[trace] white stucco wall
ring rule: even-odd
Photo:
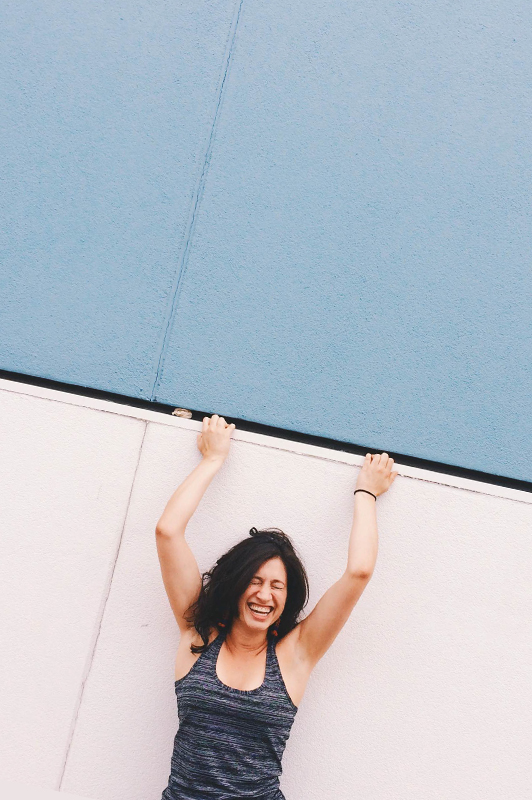
[[[199,460],[195,437],[200,423],[1,380],[0,385],[2,520],[0,597],[3,635],[0,701],[3,724],[8,733],[0,742],[0,778],[98,800],[158,800],[167,780],[177,719],[172,669],[179,635],[160,578],[153,527],[171,493]],[[313,672],[285,753],[282,786],[288,800],[472,800],[529,799],[530,775],[528,752],[532,721],[527,697],[531,679],[532,648],[529,630],[532,500],[529,494],[399,466],[400,474],[389,493],[379,499],[380,552],[375,574],[342,633]],[[229,458],[211,485],[186,533],[202,570],[253,526],[280,526],[292,536],[305,561],[311,583],[309,610],[344,569],[359,457],[236,430]]]
[[[10,781],[6,781],[0,778],[0,796],[4,800],[90,800],[77,795],[73,795],[69,793],[55,791],[55,790],[43,788],[35,784],[30,785],[25,781],[21,783]]]

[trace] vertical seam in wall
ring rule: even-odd
[[[237,0],[229,33],[223,64],[223,68],[216,98],[214,117],[210,130],[200,175],[192,200],[184,236],[184,244],[171,292],[171,300],[168,306],[163,325],[163,334],[161,338],[156,356],[157,364],[150,400],[154,402],[159,387],[168,343],[169,336],[176,313],[178,300],[186,270],[198,212],[203,194],[211,157],[215,135],[218,124],[227,78],[232,60],[236,36],[243,0]]]
[[[95,626],[92,640],[86,662],[75,708],[73,714],[63,763],[58,781],[57,790],[60,791],[64,777],[79,715],[86,683],[90,673],[102,626],[103,618],[110,593],[115,570],[128,517],[132,495],[140,462],[145,436],[149,423],[145,422],[137,460],[132,480],[123,522],[114,558],[103,594]]]

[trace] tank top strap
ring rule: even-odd
[[[226,631],[221,631],[210,643],[204,653],[204,663],[211,665],[213,664],[216,665],[217,657],[226,634]]]
[[[275,649],[277,640],[273,635],[268,641],[266,664],[265,679],[264,683],[270,686],[274,685],[278,687],[280,678],[282,682],[282,677],[278,663]]]
[[[263,685],[267,684],[271,686],[279,684],[279,679],[282,679],[275,651],[276,640],[274,637],[270,637],[267,644],[265,676]],[[202,671],[216,672],[216,666],[219,653],[226,636],[226,631],[224,630],[211,642],[198,661],[202,660]]]
[[[262,685],[260,689],[264,690],[267,686],[270,690],[282,688],[285,692],[285,686],[278,662],[275,648],[276,648],[277,639],[273,636],[268,639],[266,655],[265,677]],[[226,636],[226,631],[221,631],[217,637],[213,639],[195,664],[195,673],[201,672],[205,678],[208,674],[211,678],[217,678],[216,667],[219,653]]]
[[[220,633],[216,638],[211,641],[193,664],[188,673],[180,679],[174,682],[176,687],[183,683],[186,679],[201,675],[205,677],[210,674],[215,670],[217,657],[224,635]]]

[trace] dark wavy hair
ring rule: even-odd
[[[259,530],[253,527],[249,530],[250,537],[240,541],[219,558],[213,568],[202,575],[202,585],[198,598],[188,609],[186,619],[189,624],[193,625],[203,641],[203,645],[191,645],[191,650],[194,654],[205,652],[212,629],[230,631],[234,620],[238,613],[239,600],[262,564],[274,557],[279,557],[285,566],[287,577],[287,594],[285,606],[279,621],[278,634],[279,640],[296,626],[301,612],[308,601],[309,585],[305,568],[290,539],[282,530],[275,528]],[[266,634],[271,637],[272,625]]]

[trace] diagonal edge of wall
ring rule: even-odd
[[[199,422],[171,416],[163,413],[125,406],[121,404],[87,397],[13,381],[0,379],[0,390],[18,393],[103,411],[159,424],[199,431],[202,427]],[[397,461],[396,468],[401,476],[417,480],[444,485],[532,504],[532,494],[527,492],[414,467],[403,465]],[[304,454],[318,458],[358,466],[362,464],[364,457],[345,452],[245,431],[236,430],[233,436],[236,440],[252,443],[258,446]]]

